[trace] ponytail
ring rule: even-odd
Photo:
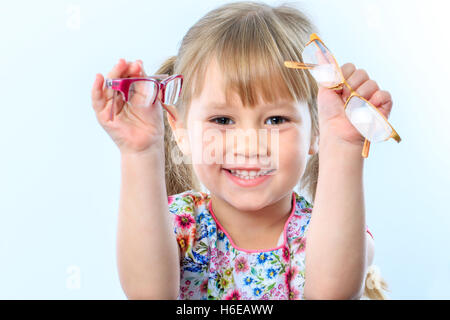
[[[306,164],[305,170],[299,184],[299,189],[304,188],[310,198],[312,203],[315,203],[315,198],[318,180],[319,170],[319,152],[317,152],[310,156]],[[312,76],[308,75],[311,84],[313,84],[309,87],[310,93],[310,98],[308,102],[308,107],[310,112],[311,118],[311,135],[313,136],[320,137],[320,132],[319,128],[318,119],[317,96],[318,92],[318,86]],[[320,138],[319,139],[319,146],[320,144]]]
[[[169,196],[193,189],[199,191],[200,189],[199,183],[193,170],[192,164],[181,161],[175,161],[175,158],[182,159],[183,155],[177,144],[173,133],[167,118],[167,111],[164,110],[164,128],[165,132],[164,136],[165,168],[165,178],[167,195]],[[164,74],[173,75],[175,62],[177,58],[176,56],[172,56],[165,61],[156,72],[156,74]],[[180,100],[177,104],[180,105]]]
[[[317,152],[310,157],[306,165],[305,171],[301,179],[300,186],[306,186],[306,191],[310,196],[312,200],[311,201],[313,204],[315,201],[315,197],[318,179],[319,163],[319,153]]]
[[[388,285],[381,276],[379,268],[375,265],[371,265],[368,269],[366,274],[365,283],[364,296],[372,300],[386,300],[383,290],[388,292]]]

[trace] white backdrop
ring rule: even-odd
[[[120,159],[118,149],[98,124],[90,103],[90,91],[96,72],[106,74],[120,57],[129,60],[142,59],[147,72],[152,73],[167,56],[176,54],[183,35],[205,13],[226,1],[199,0],[193,1],[47,1],[4,1],[0,6],[0,89],[2,98],[0,126],[0,299],[123,299],[116,266],[115,245],[120,179]],[[448,76],[450,72],[448,31],[450,27],[447,1],[388,1],[360,0],[324,1],[310,0],[297,2],[319,27],[319,34],[341,63],[352,62],[358,67],[366,69],[371,77],[392,94],[395,103],[389,119],[402,138],[400,145],[393,141],[372,145],[364,172],[367,222],[375,238],[375,261],[390,286],[392,299],[449,299],[450,276],[448,190],[450,184]],[[264,1],[279,5],[280,1]]]

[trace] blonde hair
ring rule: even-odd
[[[386,300],[387,298],[383,291],[390,291],[386,282],[381,276],[380,271],[378,266],[372,264],[368,269],[366,273],[365,282],[364,292],[363,297],[374,300]]]
[[[191,100],[201,92],[207,67],[213,58],[218,62],[225,80],[225,91],[227,99],[230,91],[237,92],[244,106],[254,106],[260,98],[270,103],[275,101],[278,97],[287,95],[296,101],[307,101],[311,115],[312,133],[318,136],[319,132],[316,101],[318,87],[308,71],[296,69],[289,69],[284,66],[284,60],[301,61],[301,52],[311,33],[316,29],[305,15],[298,10],[288,5],[273,7],[263,3],[247,1],[225,4],[209,12],[190,28],[181,43],[178,55],[168,58],[156,72],[164,74],[180,73],[184,76],[183,89],[176,107],[181,117],[185,122]],[[192,188],[198,188],[199,182],[193,173],[192,166],[185,163],[174,165],[174,157],[179,157],[181,151],[178,149],[169,125],[165,118],[166,130],[166,168],[170,168],[172,172],[166,172],[167,195],[176,194]],[[318,172],[318,156],[316,153],[309,161],[302,179],[312,199],[314,199]],[[274,84],[278,85],[278,90],[274,90]]]
[[[304,14],[290,4],[284,4],[274,7],[261,2],[244,1],[225,4],[209,12],[193,25],[183,38],[177,56],[170,57],[161,65],[155,74],[182,74],[184,78],[182,91],[176,106],[179,115],[185,124],[191,99],[200,94],[209,62],[215,58],[219,64],[225,83],[225,95],[227,99],[231,91],[237,92],[244,106],[255,106],[260,98],[269,103],[274,102],[280,95],[287,96],[296,101],[306,102],[311,116],[311,135],[319,136],[318,114],[316,100],[318,89],[317,84],[308,71],[297,69],[288,69],[283,64],[285,60],[302,61],[301,54],[310,34],[316,32],[316,28]],[[183,156],[176,142],[166,116],[165,117],[165,152],[166,186],[168,195],[177,194],[190,189],[200,190],[200,184],[190,163],[174,161]],[[318,153],[309,158],[303,175],[299,183],[307,191],[314,203],[319,168]],[[278,86],[276,91],[274,84]]]

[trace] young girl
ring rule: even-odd
[[[348,120],[344,112],[344,102],[350,93],[345,89],[339,92],[319,87],[308,71],[283,67],[284,60],[301,61],[302,50],[315,28],[303,13],[288,5],[274,7],[258,2],[239,2],[224,5],[208,13],[193,26],[184,37],[177,56],[168,59],[155,74],[182,74],[184,79],[180,97],[175,106],[163,105],[168,112],[164,115],[160,97],[146,108],[136,108],[126,104],[112,109],[112,90],[103,88],[104,77],[97,73],[92,92],[93,105],[98,120],[121,150],[122,176],[117,249],[120,280],[127,297],[134,299],[360,299],[363,293],[369,298],[382,299],[386,285],[372,266],[374,252],[372,236],[366,227],[362,177],[364,160],[361,155],[364,139]],[[342,66],[343,75],[351,86],[388,116],[392,106],[390,93],[381,90],[366,72],[349,63]],[[142,60],[131,63],[120,59],[107,78],[145,77]],[[239,137],[263,129],[269,138],[237,144],[227,136],[232,133]],[[205,150],[214,150],[208,154],[216,161],[205,161]],[[311,201],[299,194],[301,189],[308,191]]]

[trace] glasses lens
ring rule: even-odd
[[[143,81],[133,81],[129,88],[129,93],[128,100],[131,105],[137,107],[147,107],[152,104],[155,98],[157,90],[156,84],[152,81],[141,80]]]
[[[345,111],[347,116],[356,129],[367,139],[371,142],[380,142],[389,138],[392,132],[392,128],[390,126],[380,113],[371,105],[364,100],[354,95],[348,102]]]
[[[314,40],[304,48],[302,55],[303,61],[305,63],[316,65],[315,67],[309,70],[314,78],[321,86],[326,87],[332,87],[336,86],[341,83],[342,77],[334,59],[330,51],[318,40]]]
[[[166,86],[164,99],[164,103],[168,105],[174,105],[177,103],[181,90],[181,78],[175,78],[171,80],[166,84]]]

